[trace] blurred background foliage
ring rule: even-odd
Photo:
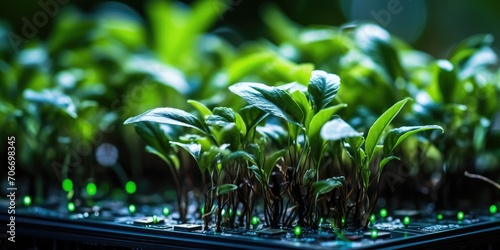
[[[400,153],[405,156],[403,181],[396,181],[397,195],[388,191],[386,201],[404,205],[404,194],[414,194],[445,208],[469,205],[473,202],[485,203],[492,199],[498,200],[498,193],[482,182],[463,178],[463,170],[483,174],[496,181],[500,180],[500,130],[498,50],[499,44],[500,3],[492,0],[468,1],[381,1],[250,1],[246,0],[164,1],[37,1],[21,0],[5,2],[0,10],[0,113],[1,137],[17,135],[19,176],[25,179],[27,192],[41,197],[48,192],[47,183],[59,183],[63,177],[71,177],[79,187],[91,182],[112,186],[123,186],[123,174],[139,183],[139,190],[145,194],[161,190],[169,173],[160,160],[145,153],[143,144],[131,126],[121,126],[124,120],[154,107],[169,106],[193,111],[185,100],[196,99],[209,106],[226,105],[237,108],[244,105],[226,90],[229,85],[242,81],[254,81],[274,85],[292,82],[307,84],[312,69],[322,69],[340,76],[343,84],[338,98],[350,106],[341,115],[359,131],[365,131],[382,112],[397,101],[409,96],[416,101],[395,124],[441,124],[445,129],[445,136],[435,136],[434,141],[417,138],[406,141]],[[110,143],[118,149],[118,164],[124,171],[106,167],[95,157],[96,149],[103,143]],[[388,170],[397,173],[402,166],[394,166]]]

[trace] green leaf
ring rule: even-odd
[[[331,191],[335,188],[343,185],[342,184],[340,181],[336,180],[328,179],[330,180],[323,180],[313,183],[312,187],[313,193],[317,196],[327,193]]]
[[[353,137],[362,137],[362,133],[357,132],[355,129],[350,126],[350,125],[340,118],[336,118],[328,122],[322,127],[320,132],[321,136],[324,140],[330,141],[334,141],[348,138]]]
[[[265,161],[264,172],[267,179],[268,180],[272,172],[272,171],[279,160],[281,158],[285,155],[286,151],[287,150],[284,149],[277,151],[272,154],[268,157],[267,157]]]
[[[194,159],[198,164],[198,166],[200,162],[201,150],[201,144],[191,143],[187,144],[178,142],[169,142],[172,144],[180,147],[187,151]]]
[[[252,143],[247,146],[246,151],[247,152],[252,155],[255,160],[257,164],[256,165],[260,167],[263,167],[264,165],[264,156],[261,149],[257,144],[253,143]]]
[[[365,151],[368,158],[369,163],[373,157],[375,153],[375,149],[383,134],[385,130],[398,113],[400,112],[403,107],[411,98],[406,98],[396,103],[381,115],[374,123],[369,130],[366,138],[365,147]]]
[[[313,157],[317,160],[321,157],[323,149],[325,144],[320,134],[322,128],[328,120],[330,120],[333,115],[339,110],[343,108],[347,107],[347,104],[340,104],[324,109],[320,110],[316,115],[314,115],[310,122],[308,127],[308,131],[307,131]]]
[[[222,185],[217,187],[217,192],[216,190],[217,196],[220,196],[231,192],[235,190],[237,190],[238,187],[236,185],[232,184],[224,184]]]
[[[310,95],[314,108],[315,112],[328,107],[333,100],[337,93],[340,87],[340,79],[337,75],[333,74],[329,74],[324,71],[318,70],[314,70],[312,74],[308,87],[308,91]]]
[[[308,169],[305,173],[302,180],[303,184],[306,185],[310,183],[314,180],[315,176],[315,172],[314,169],[310,168],[312,169]]]
[[[62,111],[68,115],[73,118],[77,118],[78,116],[76,112],[76,107],[72,99],[67,95],[57,90],[50,90],[46,89],[40,92],[37,92],[30,89],[26,89],[23,93],[23,97],[28,101],[35,103],[41,104],[45,104],[54,107],[59,110]]]
[[[146,121],[151,122],[162,123],[193,128],[207,135],[210,134],[209,129],[193,115],[185,111],[179,109],[166,107],[167,108],[156,108],[134,117],[128,118],[123,124],[129,124]]]
[[[455,90],[457,86],[457,76],[453,65],[449,61],[445,60],[438,60],[436,63],[436,79],[438,83],[439,88],[442,99],[445,103],[450,103],[453,101]]]
[[[207,118],[206,122],[208,125],[222,127],[227,125],[231,123],[235,123],[236,120],[234,111],[230,108],[224,107],[216,107],[213,111],[212,115],[211,115]]]
[[[205,119],[212,114],[211,110],[202,103],[195,100],[188,100],[187,102],[193,106],[199,113],[200,111],[201,116]]]
[[[266,112],[283,119],[291,123],[302,127],[302,123],[304,115],[300,107],[287,91],[275,87],[271,87],[264,84],[258,83],[242,82],[229,87],[230,91],[243,98],[250,104]]]
[[[258,183],[264,184],[262,176],[262,170],[257,167],[258,166],[253,165],[249,167],[250,171],[251,169],[255,176],[255,178],[260,182]]]
[[[241,117],[245,124],[248,132],[254,128],[268,116],[268,114],[252,105],[249,105],[242,108],[239,113],[240,113]]]
[[[387,163],[393,160],[400,160],[400,158],[395,156],[390,156],[386,157],[380,161],[379,165],[379,169],[381,169],[378,171],[381,171]]]
[[[241,151],[235,151],[227,155],[222,159],[222,163],[225,164],[231,161],[237,160],[241,159],[249,162],[255,165],[256,164],[258,164],[256,159],[255,156],[247,152],[243,151],[239,150]]]
[[[173,151],[171,144],[168,142],[170,141],[169,134],[172,130],[168,125],[164,124],[160,124],[152,122],[139,122],[134,124],[135,130],[136,132],[141,138],[145,143],[147,145],[166,156]]]
[[[399,59],[399,57],[395,48],[391,43],[391,38],[389,33],[378,25],[372,24],[363,24],[357,29],[355,35],[359,45],[363,52],[370,56],[373,61],[383,69],[392,82],[399,77],[404,77],[404,70]]]
[[[391,129],[386,136],[384,140],[384,155],[387,156],[391,155],[398,145],[404,141],[408,137],[419,132],[429,130],[441,130],[441,132],[444,132],[443,128],[437,125],[429,125],[425,126],[408,126]]]
[[[303,114],[304,114],[304,119],[303,123],[307,127],[314,114],[313,110],[306,96],[303,92],[296,90],[291,93],[292,98],[294,99],[301,109]]]

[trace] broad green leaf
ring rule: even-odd
[[[256,164],[258,164],[256,158],[255,160],[255,156],[247,152],[243,151],[239,150],[241,151],[235,151],[225,156],[224,157],[222,161],[223,164],[225,164],[231,161],[238,160],[244,160],[249,162],[255,165]]]
[[[334,141],[348,138],[353,137],[361,137],[362,133],[357,132],[355,129],[350,126],[350,125],[340,118],[336,118],[326,123],[321,129],[320,134],[323,139],[329,141]]]
[[[168,142],[170,141],[169,134],[172,130],[169,125],[156,123],[152,122],[139,122],[134,124],[135,130],[136,132],[141,138],[145,143],[147,145],[153,148],[157,151],[165,155],[166,156],[173,151],[171,144]]]
[[[268,114],[252,105],[249,105],[242,108],[239,113],[245,124],[247,129],[247,131],[249,131],[253,129],[262,121],[268,116]]]
[[[286,151],[287,150],[283,149],[275,152],[265,159],[265,161],[264,172],[267,178],[268,181],[270,176],[272,172],[272,171],[276,165],[280,158],[281,158],[285,155]]]
[[[329,119],[330,120],[333,115],[339,110],[343,108],[347,107],[347,104],[339,104],[337,105],[320,110],[316,115],[314,115],[309,124],[307,131],[312,153],[315,159],[317,160],[321,157],[323,150],[325,144],[320,135],[321,129]]]
[[[217,187],[217,192],[216,190],[217,196],[220,196],[231,192],[235,190],[237,190],[238,187],[236,185],[232,184],[224,184],[222,185]]]
[[[314,114],[314,113],[310,104],[305,94],[300,91],[293,91],[291,94],[292,98],[294,99],[301,109],[303,114],[304,114],[304,120],[300,122],[302,122],[307,127]]]
[[[300,107],[291,96],[288,92],[275,87],[271,87],[264,84],[258,83],[242,82],[229,87],[230,91],[238,95],[244,99],[250,104],[264,111],[289,122],[302,127],[301,121],[303,121],[304,115]]]
[[[235,113],[235,122],[236,126],[239,130],[242,135],[245,136],[247,131],[247,129],[244,121],[241,115],[237,113]]]
[[[241,145],[240,138],[241,135],[239,129],[237,128],[235,123],[229,123],[223,127],[222,128],[218,137],[220,138],[219,143],[220,144],[229,144],[229,149],[235,151],[239,149]]]
[[[313,193],[317,196],[327,193],[331,191],[335,188],[343,185],[342,184],[340,181],[331,179],[329,180],[324,180],[318,181],[313,183],[312,187]]]
[[[178,146],[183,149],[191,155],[198,164],[201,168],[200,163],[201,150],[201,146],[200,144],[192,143],[187,144],[178,142],[169,142],[172,144]]]
[[[400,77],[404,77],[404,70],[399,59],[399,57],[395,48],[391,43],[391,38],[389,33],[378,25],[372,24],[365,24],[360,26],[356,31],[355,37],[359,46],[362,50],[364,52],[372,58],[372,60],[384,70],[389,78],[393,81]]]
[[[227,125],[231,123],[235,123],[236,118],[235,117],[234,111],[230,108],[224,107],[216,107],[213,111],[212,115],[211,115],[207,118],[206,122],[208,125],[222,127]]]
[[[62,111],[68,115],[73,118],[77,118],[78,116],[76,112],[76,107],[72,99],[67,95],[59,91],[55,90],[50,90],[46,89],[40,92],[37,92],[30,89],[26,89],[23,93],[23,97],[30,102],[52,106],[61,111]]]
[[[205,119],[212,114],[212,111],[202,103],[195,100],[188,100],[187,102],[193,106],[199,113],[200,111],[201,116]]]
[[[156,108],[134,117],[128,118],[123,124],[130,124],[144,121],[162,123],[193,128],[205,134],[210,134],[209,129],[200,121],[196,117],[189,113],[185,111],[179,109],[166,107],[167,108]]]
[[[391,129],[386,136],[384,140],[384,155],[387,156],[391,155],[398,145],[404,141],[408,137],[419,132],[429,130],[441,130],[441,132],[444,132],[443,128],[437,125],[429,125],[425,126],[408,126]]]
[[[286,146],[288,138],[288,134],[286,130],[281,126],[269,123],[268,123],[264,125],[266,126],[258,126],[256,130],[260,134],[270,139],[271,142],[274,142],[278,148],[282,148]]]
[[[318,70],[314,70],[312,74],[308,87],[308,91],[316,113],[320,110],[328,107],[333,100],[337,93],[340,87],[340,79],[337,75],[333,74],[329,74],[324,71]]]
[[[406,98],[396,103],[381,115],[370,128],[366,137],[365,147],[365,151],[368,158],[369,163],[374,156],[376,147],[382,136],[385,130],[398,113],[400,112],[403,107],[411,98]]]

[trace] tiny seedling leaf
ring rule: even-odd
[[[308,91],[310,95],[312,103],[313,103],[315,112],[328,107],[333,100],[337,93],[340,87],[340,78],[334,74],[330,74],[320,70],[314,70],[312,74],[308,87]]]

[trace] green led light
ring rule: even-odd
[[[380,215],[383,219],[384,218],[386,217],[388,213],[386,209],[384,209],[384,208],[380,210]]]
[[[230,208],[229,211],[229,216],[233,216],[234,213],[232,208]]]
[[[226,214],[226,210],[224,209],[222,209],[221,214],[222,217],[225,217]]]
[[[441,213],[437,215],[437,219],[439,220],[443,220],[443,213],[442,215]]]
[[[251,224],[255,226],[258,224],[259,224],[259,218],[257,216],[253,216],[251,220]]]
[[[155,215],[153,215],[152,219],[153,217],[153,224],[157,224],[158,222],[158,217]]]
[[[128,207],[130,213],[135,213],[136,211],[136,206],[132,204]]]
[[[24,196],[23,198],[23,202],[25,206],[29,206],[31,204],[32,200],[30,196]]]
[[[71,212],[75,210],[75,204],[73,202],[69,202],[67,206],[69,212],[70,211]]]
[[[130,194],[132,194],[136,192],[136,186],[135,182],[131,181],[128,181],[125,186],[126,192]]]
[[[491,205],[489,209],[491,214],[493,214],[497,213],[497,206],[495,205]]]
[[[241,216],[242,215],[242,211],[241,210],[237,210],[237,212],[236,212],[238,216]]]
[[[457,214],[457,219],[461,221],[462,220],[463,220],[465,216],[463,212],[461,211],[460,210]]]
[[[342,226],[345,225],[345,218],[343,217],[342,216],[341,221]]]
[[[407,226],[409,225],[411,220],[410,221],[410,217],[406,216],[405,218],[404,216],[403,223],[406,227]]]
[[[90,196],[94,196],[96,194],[97,190],[97,188],[95,184],[91,182],[87,184],[86,189],[88,195]]]
[[[375,213],[374,215],[373,213],[370,217],[370,221],[371,223],[375,223],[376,219]]]
[[[69,192],[73,189],[73,181],[72,183],[71,179],[64,179],[62,183],[62,187],[64,191]]]
[[[296,227],[295,225],[294,232],[295,236],[300,236],[302,234],[302,230],[300,226],[298,224]]]
[[[167,216],[170,214],[170,209],[168,207],[164,207],[163,209],[163,213],[166,217]]]
[[[376,230],[372,230],[371,232],[371,236],[374,240],[375,239],[378,237],[378,231]]]
[[[205,213],[205,209],[203,205],[200,209],[201,216],[202,215],[206,214]]]

